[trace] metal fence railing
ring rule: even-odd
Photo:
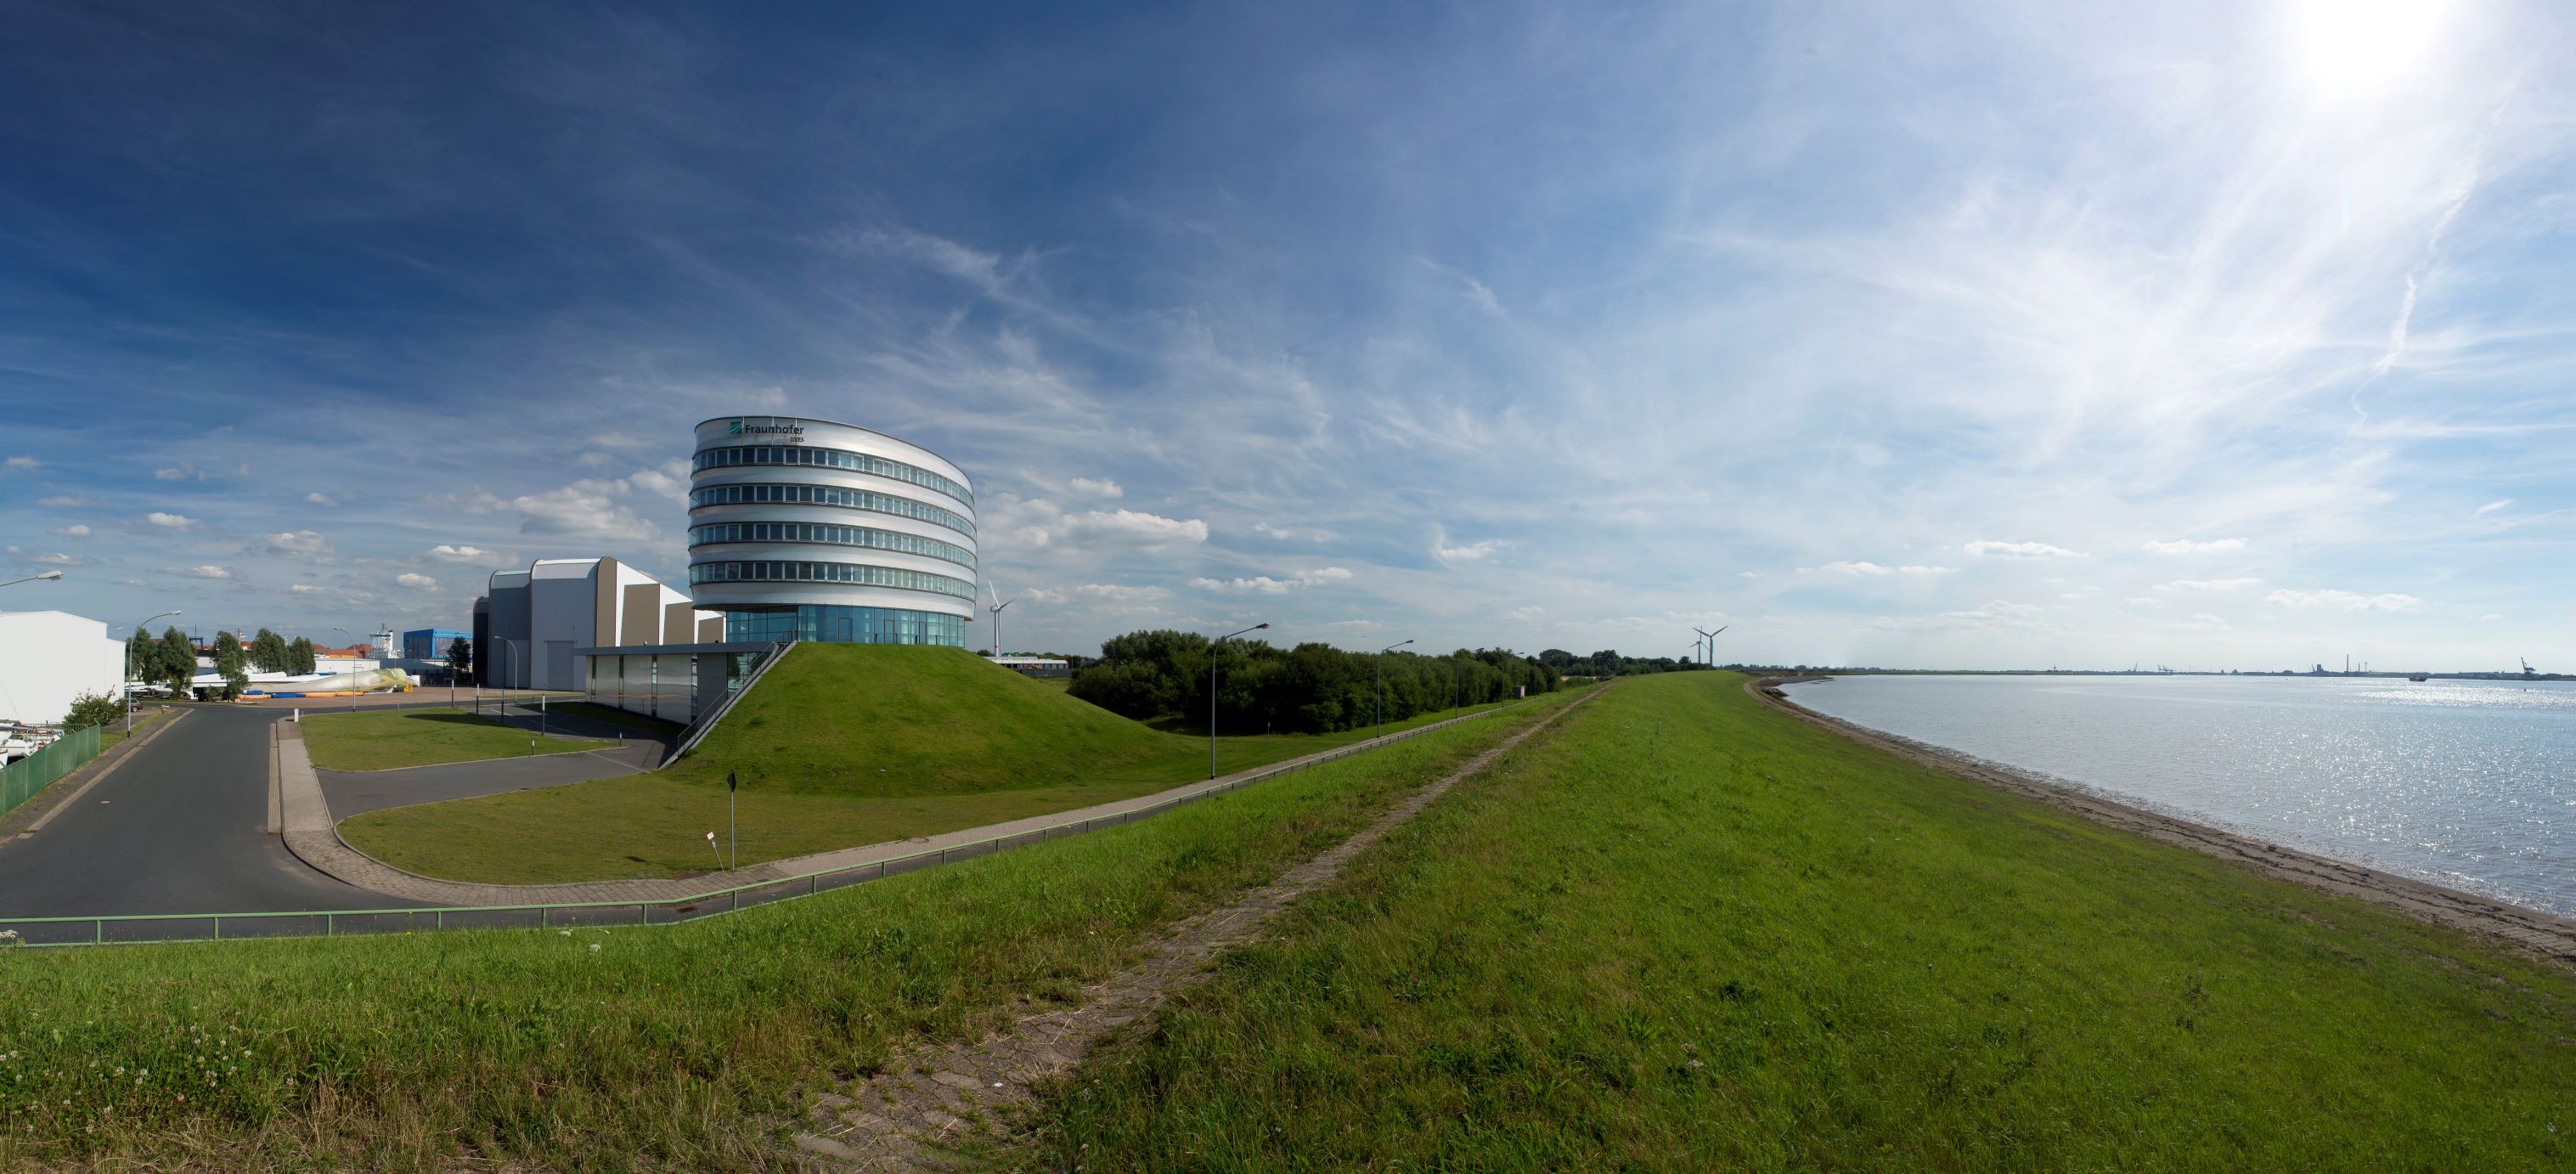
[[[5,815],[23,804],[52,783],[96,758],[100,752],[102,726],[89,726],[70,730],[50,744],[24,759],[0,768],[0,815]]]
[[[1138,808],[880,860],[718,889],[686,897],[656,900],[312,911],[0,918],[0,942],[22,947],[160,943],[477,928],[565,928],[672,924],[844,888],[947,863],[1131,823],[1203,799],[1514,708],[1510,703],[1251,771]]]

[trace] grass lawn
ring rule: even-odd
[[[541,737],[453,708],[324,714],[305,717],[300,726],[314,766],[330,770],[364,771],[616,747],[617,742]]]
[[[714,785],[677,778],[669,771],[364,813],[340,824],[340,834],[359,850],[417,874],[490,883],[536,884],[598,879],[667,877],[712,868],[704,834],[726,828],[727,796],[718,774]],[[1167,742],[1161,754],[1102,767],[1089,779],[1033,787],[917,794],[827,793],[757,786],[747,778],[739,797],[739,858],[746,864],[977,826],[1134,797],[1207,777],[1207,742],[1154,733]],[[1369,730],[1321,736],[1257,736],[1218,739],[1218,771],[1225,773],[1328,749],[1372,736]],[[1420,716],[1389,731],[1457,716],[1470,710]]]
[[[870,1070],[900,1041],[980,1035],[1000,1007],[1067,998],[1131,963],[1140,944],[1174,920],[1225,902],[1356,830],[1399,797],[1564,701],[1550,698],[1515,711],[1117,828],[707,921],[656,929],[460,933],[91,949],[0,949],[0,1167],[442,1170],[461,1149],[502,1169],[786,1169],[771,1124],[793,1116],[813,1089]]]
[[[174,711],[160,707],[151,707],[135,714],[130,734],[123,719],[107,724],[101,731],[99,748],[101,755],[131,737],[141,737],[157,723],[168,719]]]
[[[1051,1097],[1038,1168],[1108,1170],[1422,1169],[1427,1170],[2568,1170],[2576,1155],[2576,975],[2374,907],[2290,886],[1870,751],[1758,705],[1730,672],[1632,678],[1526,750],[1521,769],[1471,779],[1292,913],[1281,936],[1221,960],[1211,984],[1177,998],[1154,1028],[1095,1055]]]
[[[568,715],[653,734],[676,734],[685,728],[682,724],[585,701],[551,701],[546,707],[548,712]]]

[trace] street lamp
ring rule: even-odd
[[[130,734],[132,725],[133,705],[131,693],[131,685],[135,667],[132,656],[133,648],[130,637],[126,642],[126,664],[127,692],[124,698],[126,733]],[[182,612],[174,610],[149,617],[135,625],[138,631],[148,633],[148,625],[155,620],[181,615]]]
[[[1409,639],[1388,646],[1380,650],[1375,661],[1376,673],[1376,736],[1382,736],[1383,728],[1383,680],[1382,661],[1385,653],[1414,642]]]
[[[1211,642],[1210,687],[1210,725],[1209,736],[1210,758],[1210,780],[1217,778],[1217,759],[1216,738],[1217,716],[1216,690],[1217,680],[1217,655],[1219,648],[1224,641],[1256,630],[1265,630],[1269,625],[1265,622],[1222,636]]]
[[[31,581],[49,581],[62,579],[63,575],[60,570],[49,570],[30,576],[0,584],[0,586],[8,586]]]

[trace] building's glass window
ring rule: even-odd
[[[703,487],[692,491],[689,501],[691,507],[755,504],[818,504],[865,510],[935,523],[971,537],[976,533],[973,520],[943,507],[876,492],[837,486],[786,484],[737,484]]]
[[[899,609],[833,605],[803,605],[792,608],[726,612],[726,640],[740,642],[783,642],[791,640],[855,643],[924,644],[964,647],[964,617]]]
[[[835,449],[797,446],[736,446],[702,450],[694,456],[693,471],[739,466],[796,465],[832,468],[861,472],[919,485],[948,495],[971,507],[974,503],[970,489],[958,481],[930,470],[866,453]]]
[[[964,547],[927,537],[856,526],[789,522],[714,523],[690,528],[690,546],[718,543],[753,542],[791,542],[868,547],[939,558],[970,568],[976,567],[976,553]]]
[[[697,563],[689,567],[692,585],[744,581],[794,581],[847,583],[931,592],[971,600],[976,596],[973,582],[909,569],[862,564],[773,560],[728,560]]]

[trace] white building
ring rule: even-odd
[[[724,614],[724,642],[816,641],[964,646],[963,625],[975,615],[977,560],[973,492],[963,469],[924,448],[867,429],[828,421],[770,416],[712,418],[696,426],[690,500],[690,584],[699,606]]]
[[[125,674],[123,641],[108,637],[104,623],[56,611],[28,612],[0,612],[0,720],[31,724],[58,724],[64,719],[75,696],[85,693],[118,697]]]
[[[502,687],[559,690],[584,690],[589,673],[576,649],[695,643],[722,640],[720,616],[696,610],[688,596],[613,558],[539,559],[528,570],[495,572],[490,579],[488,620],[491,634],[478,653],[477,671],[483,682]]]

